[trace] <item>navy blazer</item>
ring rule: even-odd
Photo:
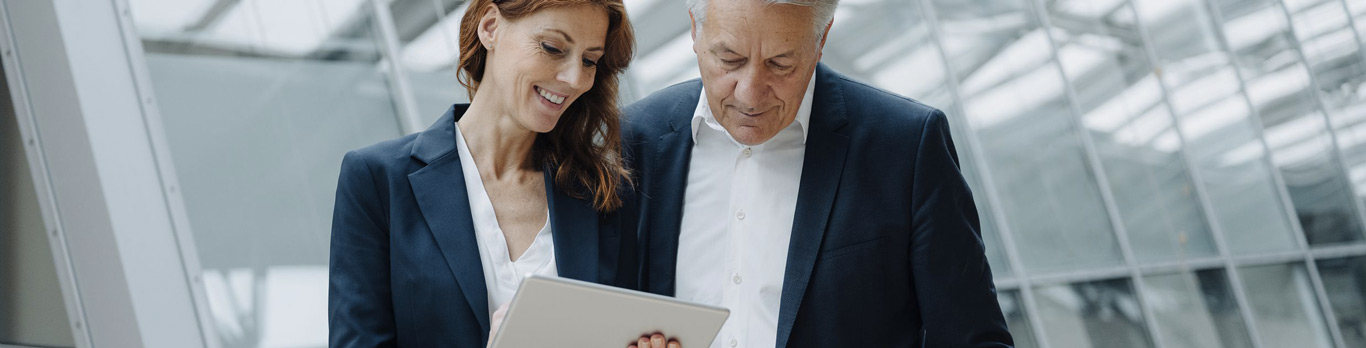
[[[968,187],[962,178],[944,114],[933,107],[848,79],[823,65],[817,67],[813,105],[780,303],[776,347],[1010,347],[1013,343],[1001,313],[979,233],[979,219]],[[675,290],[675,269],[685,189],[692,146],[691,122],[702,88],[700,80],[694,80],[666,88],[626,108],[625,155],[640,184],[637,205],[643,255],[641,280],[646,291],[671,296]]]
[[[454,133],[454,123],[469,107],[458,103],[426,131],[346,153],[343,161],[337,190],[331,239],[329,295],[329,342],[331,347],[484,347],[489,337],[489,314],[487,291]],[[619,231],[618,213],[598,214],[589,201],[570,197],[564,188],[557,187],[548,169],[545,179],[558,273],[562,277],[631,288],[637,288],[636,230]]]

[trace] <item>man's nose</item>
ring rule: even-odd
[[[758,68],[743,69],[744,70],[738,81],[734,94],[735,99],[743,104],[747,109],[742,111],[749,113],[757,111],[757,109],[767,97],[769,92],[766,73]]]

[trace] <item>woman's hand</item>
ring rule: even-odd
[[[488,343],[486,344],[486,348],[491,347],[494,338],[499,329],[508,309],[510,302],[502,305],[493,313],[490,319],[490,332],[488,336]]]
[[[666,344],[666,337],[660,333],[655,333],[651,335],[644,335],[639,338],[636,343],[628,346],[628,348],[681,348],[681,345],[675,339],[668,339]]]

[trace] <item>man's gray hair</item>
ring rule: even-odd
[[[746,1],[762,1],[768,4],[784,4],[806,6],[813,7],[814,11],[813,36],[818,39],[823,39],[823,34],[827,24],[831,23],[835,14],[839,0],[743,0]],[[707,16],[707,7],[710,0],[688,0],[687,3],[689,10],[694,19],[694,24],[698,32],[700,33]],[[721,0],[724,1],[737,1],[735,0]]]

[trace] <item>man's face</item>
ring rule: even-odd
[[[822,36],[813,31],[814,11],[810,6],[765,4],[757,0],[714,0],[709,2],[706,19],[701,28],[693,28],[694,46],[709,107],[720,124],[739,142],[748,145],[756,145],[767,141],[793,122],[813,72],[821,58]]]

